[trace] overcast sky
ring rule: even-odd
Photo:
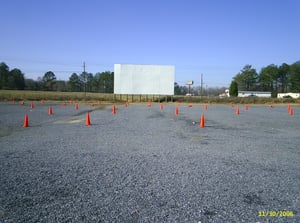
[[[5,62],[11,69],[18,68],[22,70],[26,78],[35,79],[50,70],[54,72],[57,78],[61,80],[68,80],[73,72],[80,74],[83,70],[83,62],[86,62],[86,71],[93,73],[113,70],[114,63],[175,65],[175,79],[180,85],[184,85],[187,80],[194,80],[195,85],[199,85],[201,72],[205,83],[208,87],[219,86],[229,86],[232,79],[246,64],[250,64],[259,72],[262,67],[271,64],[293,63],[300,60],[300,1],[296,0],[118,0],[5,0],[1,0],[0,27],[0,62]]]

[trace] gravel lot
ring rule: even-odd
[[[79,105],[79,109],[75,110],[73,105],[62,106],[58,103],[46,104],[35,102],[35,108],[31,110],[29,102],[23,106],[11,103],[0,103],[0,222],[191,222],[195,223],[220,222],[261,222],[300,222],[300,107],[294,107],[294,116],[289,116],[286,105],[273,108],[266,106],[250,106],[248,111],[240,107],[241,115],[235,115],[235,109],[227,105],[210,105],[207,111],[200,104],[190,107],[180,104],[178,117],[174,115],[175,104],[166,104],[161,112],[157,103],[149,107],[145,104],[124,106],[118,105],[116,115],[111,115],[111,106],[97,106]],[[206,128],[199,128],[199,119],[203,111],[205,115]],[[29,115],[29,128],[22,128],[25,113]],[[85,126],[86,111],[90,111],[91,126]],[[47,115],[50,104],[53,108],[53,115]],[[279,216],[283,214],[292,216]]]

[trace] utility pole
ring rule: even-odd
[[[201,81],[200,94],[202,97],[203,93],[203,74],[201,74]]]
[[[83,62],[83,75],[84,81],[83,79],[84,83],[84,88],[85,96],[86,98],[86,75],[85,66],[85,62]]]

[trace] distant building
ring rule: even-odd
[[[255,91],[238,91],[238,97],[259,97],[270,98],[271,96],[271,92]]]
[[[277,98],[292,98],[296,99],[300,98],[300,93],[278,93],[277,96]]]
[[[230,97],[229,90],[230,89],[226,89],[224,93],[220,94],[219,97],[223,98],[224,97]]]

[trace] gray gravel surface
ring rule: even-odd
[[[300,222],[300,107],[294,107],[294,116],[289,116],[286,106],[277,106],[272,109],[267,106],[250,106],[247,112],[241,106],[241,115],[235,115],[235,109],[227,105],[212,105],[205,111],[199,104],[190,108],[182,103],[179,107],[179,116],[174,116],[175,104],[166,104],[161,112],[158,103],[149,108],[146,104],[123,106],[118,104],[116,116],[111,114],[111,106],[96,106],[80,105],[79,110],[75,110],[73,105],[61,106],[55,103],[43,104],[36,102],[33,110],[27,102],[24,106],[11,103],[0,103],[0,222],[192,222],[196,223],[219,222]],[[290,217],[270,216],[258,216],[264,212],[269,215],[286,213],[295,215]],[[199,128],[199,119],[203,111],[205,115],[205,128]],[[85,126],[85,114],[89,110],[92,126]],[[22,128],[25,113],[29,115],[29,128]],[[48,115],[49,105],[53,106],[53,115]]]

